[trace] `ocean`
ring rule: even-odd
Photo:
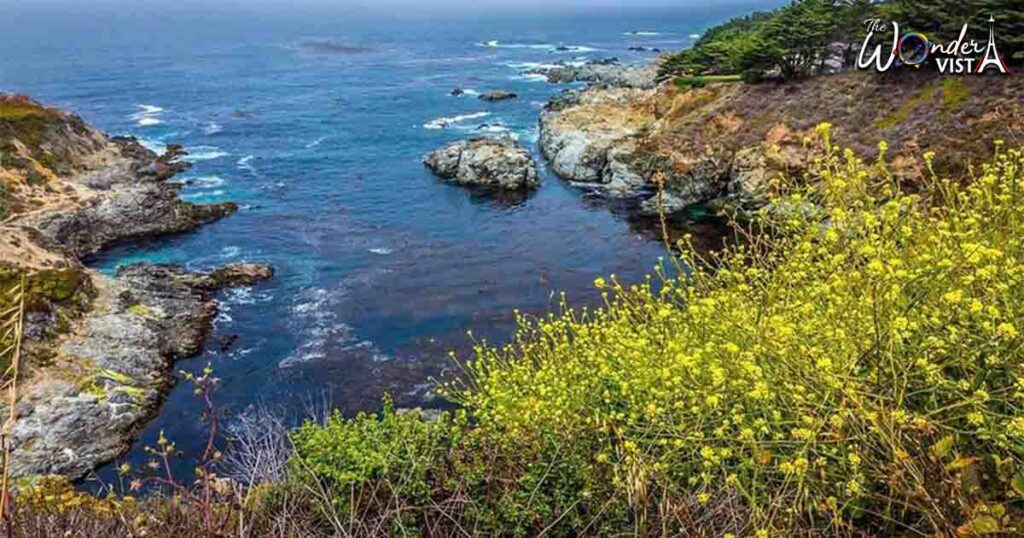
[[[182,197],[195,202],[234,200],[242,207],[236,215],[186,234],[127,244],[87,261],[106,273],[135,261],[178,263],[196,271],[243,260],[270,263],[278,273],[269,285],[223,292],[212,338],[202,355],[177,363],[176,370],[197,371],[210,362],[221,381],[214,397],[226,420],[262,404],[296,421],[310,407],[326,401],[346,414],[379,408],[385,392],[400,406],[443,405],[434,396],[431,381],[456,369],[447,352],[468,358],[472,339],[503,343],[514,331],[513,310],[539,314],[558,305],[562,291],[571,305],[598,304],[593,278],[613,274],[625,282],[640,282],[666,252],[649,225],[611,203],[594,198],[542,170],[542,186],[529,196],[514,199],[489,197],[439,182],[420,164],[423,153],[472,134],[511,133],[536,151],[538,114],[548,98],[566,88],[521,72],[542,64],[613,57],[628,62],[649,61],[655,54],[629,47],[677,49],[687,46],[704,28],[752,8],[750,3],[656,10],[566,10],[531,14],[388,13],[325,7],[287,10],[233,8],[156,12],[144,8],[5,9],[0,21],[0,91],[26,93],[45,103],[77,112],[88,122],[111,133],[134,135],[156,151],[173,142],[186,146],[193,168],[173,180],[183,182]],[[124,461],[140,464],[162,430],[187,457],[200,454],[204,439],[200,405],[185,384],[178,384]],[[491,104],[473,94],[494,89],[516,91],[519,99]],[[217,343],[234,335],[238,338],[224,351]],[[468,95],[452,97],[453,88],[465,89]]]

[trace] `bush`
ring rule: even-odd
[[[630,507],[635,519],[692,532],[708,531],[691,523],[719,512],[728,499],[732,516],[743,516],[743,532],[910,533],[930,534],[1020,528],[1024,462],[1024,359],[1019,332],[1024,306],[1024,202],[1018,190],[1024,164],[1021,151],[1001,152],[968,187],[933,178],[925,194],[906,194],[894,183],[881,162],[867,165],[829,145],[806,186],[780,184],[780,195],[761,217],[762,230],[743,244],[704,259],[684,247],[684,266],[708,269],[671,279],[659,269],[658,278],[632,287],[598,278],[596,285],[606,290],[607,307],[596,311],[567,310],[535,322],[524,320],[513,344],[501,348],[478,345],[467,384],[449,392],[472,413],[489,445],[511,448],[551,437],[614,481],[605,494]]]

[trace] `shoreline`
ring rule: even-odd
[[[128,241],[189,231],[232,214],[238,206],[231,202],[201,205],[183,201],[168,179],[188,168],[183,149],[175,145],[159,156],[130,137],[112,137],[87,125],[77,116],[44,106],[24,96],[1,95],[0,134],[7,135],[6,148],[14,154],[0,175],[12,195],[11,214],[0,225],[0,245],[4,261],[0,266],[0,293],[7,293],[23,276],[27,279],[24,347],[16,417],[11,433],[13,477],[48,474],[80,478],[128,450],[136,434],[157,412],[173,381],[173,365],[177,360],[195,355],[202,349],[217,311],[214,292],[225,287],[254,285],[273,276],[271,268],[256,264],[234,264],[206,273],[190,273],[177,266],[140,263],[120,268],[112,278],[84,265],[82,259]]]

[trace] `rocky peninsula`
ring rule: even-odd
[[[81,258],[127,240],[183,232],[232,214],[238,207],[231,203],[196,205],[179,199],[177,187],[165,180],[186,169],[182,148],[170,147],[164,155],[157,155],[130,138],[111,137],[91,127],[75,115],[44,106],[22,95],[0,95],[0,262],[0,294],[7,305],[13,298],[10,293],[24,278],[26,305],[24,339],[15,422],[10,433],[12,475],[62,474],[78,479],[127,450],[134,434],[152,416],[172,382],[173,361],[199,353],[218,309],[213,294],[222,287],[250,286],[273,275],[271,268],[256,264],[233,265],[204,273],[192,273],[176,266],[137,264],[122,268],[111,278],[83,265]]]
[[[813,127],[825,121],[835,124],[833,143],[852,149],[856,156],[875,159],[879,142],[885,142],[895,174],[909,181],[919,180],[926,165],[919,158],[926,152],[935,151],[934,169],[956,175],[967,171],[956,166],[992,155],[991,141],[1017,139],[1024,128],[1024,106],[1018,97],[1024,90],[1024,76],[950,78],[922,72],[890,81],[873,73],[852,71],[800,81],[762,84],[712,83],[694,88],[664,82],[650,86],[623,82],[620,75],[561,93],[548,102],[540,118],[540,150],[558,176],[601,196],[636,199],[638,213],[657,214],[656,183],[665,185],[660,209],[671,215],[695,204],[734,210],[761,208],[772,180],[782,174],[799,180],[812,153],[823,147]],[[609,63],[578,68],[631,71],[638,68]],[[561,82],[562,70],[548,70]]]

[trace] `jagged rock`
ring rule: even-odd
[[[129,448],[132,436],[155,411],[170,380],[170,373],[174,360],[199,353],[218,309],[212,295],[222,285],[249,284],[273,274],[269,267],[252,264],[229,266],[208,274],[189,273],[177,266],[142,264],[122,267],[114,278],[96,277],[102,281],[96,309],[87,314],[79,331],[66,338],[60,346],[58,359],[65,357],[90,370],[84,378],[74,383],[67,381],[65,376],[37,372],[38,382],[31,384],[17,405],[17,420],[12,431],[11,475],[16,477],[43,474],[62,474],[78,479],[98,466],[115,458]]]
[[[77,257],[94,253],[119,241],[140,237],[147,237],[188,231],[202,224],[219,219],[236,211],[238,206],[231,202],[199,205],[186,202],[179,199],[175,190],[165,183],[126,183],[111,187],[103,195],[92,198],[79,207],[64,208],[25,219],[22,223],[34,227],[72,251]]]
[[[536,165],[528,150],[512,139],[507,137],[494,138],[488,137],[479,137],[452,143],[423,157],[423,163],[441,178],[460,185],[490,186],[508,190],[518,190],[536,187],[539,183]]]
[[[517,94],[512,92],[501,90],[493,90],[481,94],[478,98],[481,100],[493,102],[517,98]]]
[[[236,286],[251,286],[261,281],[271,279],[275,273],[272,268],[263,264],[247,263],[240,263],[226,266],[215,270],[208,275],[209,278],[212,282],[212,287]]]
[[[629,107],[619,105],[651,97],[650,91],[628,89],[599,90],[595,89],[582,92],[570,92],[558,97],[540,117],[540,147],[555,173],[565,179],[578,182],[602,184],[608,193],[617,196],[632,196],[647,185],[647,174],[638,156],[635,139],[653,119],[631,114]]]
[[[630,88],[649,89],[657,87],[657,64],[652,64],[637,66],[620,64],[617,58],[590,61],[583,64],[558,63],[552,66],[544,66],[528,70],[526,74],[540,74],[547,77],[548,82],[555,84],[562,84],[576,82],[585,82],[593,86],[608,88]]]

